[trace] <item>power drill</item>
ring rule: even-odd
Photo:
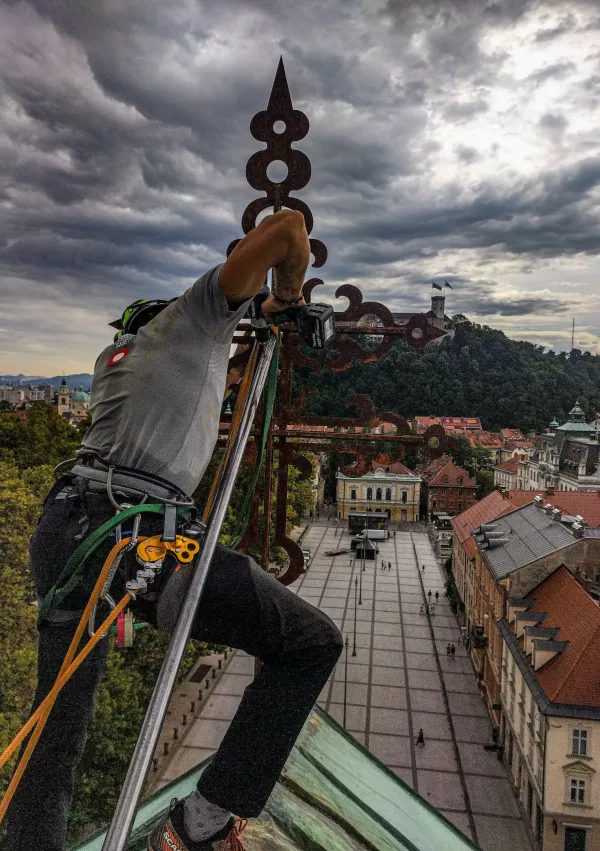
[[[274,316],[279,325],[288,321],[295,324],[299,335],[306,345],[314,349],[323,349],[335,338],[335,319],[333,306],[322,303],[313,303],[300,307],[290,307]],[[249,306],[246,316],[252,320],[254,325],[265,321],[262,312],[262,304],[270,294],[270,288],[265,285],[257,294]]]

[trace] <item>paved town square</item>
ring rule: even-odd
[[[351,538],[344,525],[323,521],[310,526],[301,544],[312,552],[309,570],[292,587],[292,591],[329,614],[348,639],[348,658],[343,654],[331,679],[321,694],[320,703],[340,724],[344,722],[344,691],[346,695],[346,727],[350,733],[486,851],[532,851],[502,762],[483,746],[491,743],[491,728],[469,659],[459,640],[459,630],[444,593],[443,580],[427,535],[422,532],[397,531],[395,538],[378,542],[379,552],[376,562],[366,560],[361,582],[360,561],[349,555],[325,556],[325,551],[349,547]],[[161,786],[211,755],[218,747],[252,674],[252,659],[237,653],[188,735],[174,762],[161,779]],[[434,603],[436,590],[440,596],[431,617],[419,612],[427,608],[429,590]],[[354,631],[355,579],[362,604],[356,599],[356,627]],[[447,644],[455,644],[455,656],[447,656]],[[420,729],[423,733],[424,744],[416,744]]]

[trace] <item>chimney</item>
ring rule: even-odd
[[[547,488],[547,492],[548,496],[553,496],[555,492],[554,486],[548,486]]]
[[[509,538],[506,536],[502,536],[500,537],[488,538],[488,549],[494,549],[501,546],[505,545],[509,542]]]
[[[578,522],[572,524],[571,529],[573,535],[577,538],[584,538],[584,527]]]
[[[562,516],[562,513],[560,509],[556,508],[554,508],[552,512],[552,516],[555,521],[560,521]]]

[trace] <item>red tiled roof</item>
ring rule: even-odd
[[[453,432],[459,430],[467,429],[471,431],[476,430],[481,430],[481,422],[479,418],[475,417],[426,416],[425,416],[417,415],[413,418],[417,423],[419,433],[426,430],[430,425],[437,424],[441,425],[446,431]]]
[[[507,440],[506,443],[506,448],[513,449],[522,449],[527,450],[533,448],[535,445],[533,441],[529,440]]]
[[[600,679],[598,675],[598,660],[600,656],[600,608],[565,567],[560,567],[528,595],[536,600],[528,611],[548,614],[540,626],[560,628],[555,640],[568,642],[568,647],[537,671],[537,679],[550,700],[561,703],[600,707]]]
[[[473,447],[500,449],[504,445],[501,439],[498,435],[488,432],[480,431],[455,429],[453,433],[458,434],[466,438]]]
[[[470,533],[481,524],[490,522],[503,514],[513,510],[515,506],[507,499],[502,496],[498,491],[494,490],[487,496],[457,516],[452,518],[451,523],[455,534],[465,550],[467,557],[471,559],[475,557],[476,549],[476,544]]]
[[[496,469],[508,472],[517,473],[520,458],[511,458],[507,460],[496,466],[495,470]]]
[[[415,416],[414,420],[417,424],[417,429],[418,433],[422,433],[431,425],[435,424],[440,425],[441,423],[441,418],[436,416]]]
[[[505,440],[518,439],[522,436],[521,432],[517,429],[504,428],[499,432]]]
[[[520,507],[533,501],[536,495],[540,494],[544,498],[544,503],[548,502],[559,509],[564,513],[571,515],[580,515],[590,527],[600,528],[600,492],[557,491],[551,495],[546,491],[537,491],[511,490],[505,495],[516,507]]]
[[[447,417],[441,416],[441,425],[447,430],[453,430],[469,428],[470,429],[476,429],[480,430],[482,428],[480,418],[476,417]]]
[[[477,488],[477,484],[470,479],[468,472],[456,465],[450,459],[433,477],[426,482],[430,486],[436,486],[441,485]],[[459,477],[463,478],[462,482],[458,481]],[[447,482],[442,480],[447,477]]]
[[[415,470],[420,474],[423,480],[427,482],[431,478],[440,470],[444,467],[447,462],[451,460],[449,456],[443,454],[441,457],[433,459],[424,465],[418,465]]]
[[[413,477],[417,475],[414,471],[412,471],[400,462],[395,462],[385,466],[373,460],[372,465],[372,470],[382,469],[380,470],[388,471],[394,475],[411,476]]]

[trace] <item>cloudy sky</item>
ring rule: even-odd
[[[239,235],[242,210],[257,195],[245,182],[245,161],[260,145],[248,134],[251,116],[266,106],[279,55],[283,55],[294,105],[307,113],[312,129],[298,147],[312,158],[313,179],[300,194],[315,214],[314,236],[326,242],[330,258],[319,274],[328,285],[320,295],[331,296],[339,283],[357,283],[368,297],[402,311],[427,309],[433,279],[453,282],[446,309],[501,329],[511,336],[558,349],[570,348],[571,320],[576,319],[576,345],[600,353],[600,153],[600,5],[595,0],[206,0],[6,0],[0,7],[0,373],[50,374],[91,370],[97,354],[112,338],[106,323],[139,297],[173,297],[221,259],[229,242]]]

